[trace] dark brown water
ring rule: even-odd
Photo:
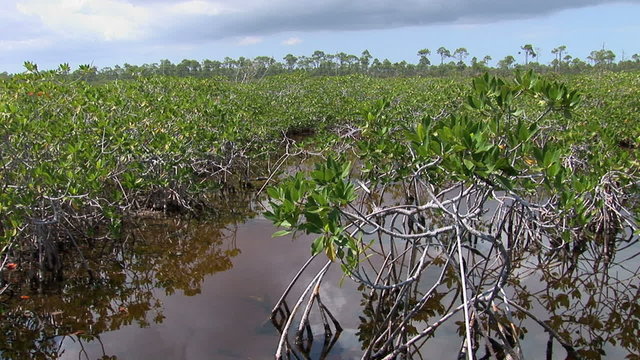
[[[162,307],[161,312],[164,317],[163,322],[151,322],[148,327],[128,326],[100,335],[102,345],[94,341],[83,345],[91,359],[101,355],[103,345],[107,355],[115,355],[124,359],[270,359],[278,340],[277,332],[269,320],[271,308],[299,266],[307,260],[310,245],[304,241],[292,241],[286,238],[271,238],[273,228],[268,221],[261,219],[252,219],[237,226],[228,226],[226,230],[204,229],[189,241],[197,241],[222,234],[222,238],[212,246],[228,256],[203,258],[202,263],[203,279],[201,283],[189,286],[189,293],[179,290],[170,295],[163,287],[153,289],[153,295]],[[335,296],[327,302],[338,309],[351,305],[350,311],[356,311],[357,304],[350,304],[346,298],[355,294],[347,287],[343,289],[331,289]],[[82,349],[80,344],[67,341],[64,347],[68,355],[62,358],[75,359]],[[170,271],[180,272],[184,270],[179,265]],[[336,276],[330,280],[336,285]],[[352,342],[353,347],[357,350],[359,346]]]
[[[279,337],[269,318],[272,307],[292,277],[309,256],[309,244],[305,239],[271,238],[274,229],[269,221],[259,218],[227,222],[205,222],[156,219],[141,220],[129,225],[123,245],[109,244],[83,249],[83,256],[88,262],[87,266],[73,260],[74,255],[69,253],[64,282],[39,288],[19,283],[28,271],[15,271],[8,275],[15,277],[13,293],[7,300],[2,316],[4,336],[0,342],[3,357],[9,359],[37,358],[92,359],[115,356],[119,359],[258,359],[271,358]],[[351,286],[338,287],[339,274],[335,271],[327,280],[327,305],[340,311],[354,312],[358,309],[357,294]],[[341,342],[334,348],[336,352],[347,353],[350,347],[360,349],[346,330]]]
[[[274,229],[270,222],[247,211],[215,221],[152,219],[139,220],[127,226],[122,244],[100,243],[82,249],[84,261],[73,251],[66,254],[65,281],[37,285],[19,281],[30,274],[26,268],[4,273],[14,285],[2,308],[0,346],[2,358],[11,359],[45,358],[86,359],[272,359],[278,340],[278,334],[268,318],[274,304],[293,276],[309,256],[309,239],[271,238]],[[590,273],[589,261],[581,264],[574,277],[562,278],[563,268],[549,269],[548,274],[558,273],[558,278],[541,278],[539,274],[531,275],[525,270],[533,264],[521,267],[522,280],[515,286],[532,305],[531,311],[578,342],[602,341],[602,358],[619,359],[638,352],[640,308],[638,301],[638,259],[638,244],[616,254],[616,258],[627,262],[612,266],[605,280],[601,274]],[[341,272],[336,266],[322,284],[323,301],[339,320],[344,330],[327,358],[332,359],[357,359],[361,357],[362,319],[362,295],[348,278],[340,287]],[[453,358],[460,346],[457,321],[461,320],[462,314],[440,329],[422,350],[426,359]],[[522,350],[528,359],[544,358],[548,336],[537,324],[527,321],[522,324],[527,330]],[[323,334],[319,324],[312,329],[317,338],[311,358],[317,358]],[[299,282],[300,286],[308,284],[315,271],[308,271]],[[316,270],[323,265],[325,259],[320,257],[312,267]],[[565,359],[561,349],[554,352],[554,359]]]

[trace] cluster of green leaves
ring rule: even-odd
[[[367,80],[370,87],[368,97],[360,95],[360,101],[352,107],[336,125],[350,124],[360,128],[358,139],[353,145],[359,166],[357,176],[365,180],[383,183],[386,176],[390,176],[397,181],[408,173],[396,171],[409,160],[402,141],[404,125],[416,116],[435,116],[441,109],[460,107],[457,94],[461,93],[462,85],[456,81],[444,80],[422,81],[415,79],[401,79],[385,80],[351,77],[347,79]],[[351,162],[347,159],[352,155],[342,153],[330,155],[325,162],[318,163],[308,176],[302,172],[268,189],[270,209],[264,215],[284,230],[276,232],[273,236],[282,236],[297,231],[317,235],[310,248],[314,255],[324,251],[331,260],[340,259],[345,273],[357,265],[363,250],[368,246],[347,232],[345,228],[350,223],[341,216],[340,210],[356,199],[355,185],[350,179]],[[354,90],[344,81],[341,93]],[[329,139],[331,145],[336,139]]]
[[[334,127],[352,122],[362,103],[389,94],[410,98],[404,112],[423,112],[445,96],[429,99],[437,88],[456,83],[448,80],[424,82],[413,79],[381,80],[359,75],[339,78],[315,78],[298,74],[268,78],[261,82],[238,84],[219,79],[172,78],[160,76],[97,84],[68,78],[69,67],[65,64],[56,71],[40,72],[35,64],[26,64],[28,72],[0,81],[0,237],[0,243],[6,243],[28,229],[34,219],[60,221],[65,214],[77,219],[91,219],[90,225],[106,220],[116,229],[123,211],[168,204],[170,197],[178,197],[183,205],[215,190],[230,177],[246,177],[248,169],[241,169],[250,162],[254,164],[278,152],[282,135],[328,134]],[[265,169],[255,167],[249,172],[256,175]]]
[[[1,83],[0,100],[2,163],[1,175],[3,190],[0,196],[0,215],[3,225],[5,239],[15,236],[18,228],[29,219],[60,215],[64,212],[80,214],[101,208],[100,213],[116,223],[118,209],[143,200],[142,196],[160,188],[172,187],[177,191],[182,184],[184,194],[200,184],[192,180],[195,170],[190,162],[213,156],[221,147],[222,141],[235,141],[234,133],[221,126],[227,120],[224,108],[215,99],[226,91],[219,83],[199,84],[199,88],[185,82],[173,83],[169,80],[153,79],[137,82],[123,82],[92,86],[82,81],[70,83],[58,81],[55,74],[26,74]],[[49,203],[53,207],[48,214],[39,213],[36,209]]]
[[[569,90],[564,83],[540,77],[530,72],[517,73],[513,80],[509,81],[486,75],[473,80],[471,94],[467,96],[467,105],[470,111],[453,115],[442,121],[434,122],[426,118],[408,134],[418,162],[428,162],[436,158],[440,159],[435,170],[444,173],[450,180],[471,181],[479,179],[520,195],[535,194],[542,185],[546,195],[555,198],[558,210],[568,216],[569,224],[576,227],[585,226],[604,206],[596,194],[602,176],[613,170],[621,171],[620,182],[631,182],[630,175],[634,172],[633,164],[629,161],[631,154],[618,148],[599,154],[592,151],[590,157],[574,153],[575,148],[589,147],[580,124],[592,126],[595,119],[586,119],[574,114],[583,99],[577,90]],[[609,162],[612,157],[619,161],[615,165]],[[572,165],[572,161],[577,161],[582,166]],[[609,139],[609,148],[616,140]]]
[[[598,167],[604,168],[623,169],[632,167],[640,168],[637,155],[637,151],[640,146],[640,122],[637,115],[640,111],[640,76],[636,73],[601,73],[589,76],[581,75],[568,78],[567,81],[570,86],[581,89],[584,94],[583,105],[575,113],[574,121],[566,123],[565,137],[567,142],[583,143],[588,146],[584,150],[590,161],[602,162]]]
[[[618,171],[616,178],[620,186],[632,185],[637,166],[637,149],[630,151],[620,147],[615,138],[599,139],[600,143],[592,144],[585,131],[607,121],[585,109],[577,111],[584,97],[576,89],[572,90],[563,82],[528,72],[517,72],[513,79],[503,79],[486,74],[473,80],[461,107],[451,107],[445,116],[435,117],[427,113],[409,113],[400,103],[387,100],[374,101],[365,106],[355,118],[360,130],[360,137],[353,145],[359,168],[352,171],[369,185],[363,191],[377,193],[376,186],[407,184],[418,176],[440,188],[458,182],[462,184],[480,184],[515,194],[524,198],[542,195],[549,199],[557,216],[564,218],[566,229],[584,229],[606,207],[598,193],[602,178],[607,173]],[[272,211],[267,215],[277,225],[286,227],[287,231],[296,230],[316,233],[318,229],[329,229],[320,233],[332,235],[316,241],[312,247],[314,254],[324,249],[332,260],[346,242],[331,238],[336,227],[341,233],[348,221],[340,218],[340,209],[345,206],[344,198],[331,198],[333,193],[312,179],[299,174],[270,190]],[[319,217],[309,216],[308,207],[314,208],[315,198],[322,191],[330,197],[322,202],[335,207],[322,210],[333,216]],[[350,154],[336,154],[338,164],[349,164]],[[565,231],[557,235],[568,241],[583,231],[573,233]],[[632,132],[634,139],[639,133],[636,121]],[[631,101],[622,106],[637,106]],[[286,196],[295,193],[295,199]]]
[[[356,199],[355,187],[348,179],[351,166],[350,162],[339,162],[330,157],[325,162],[316,164],[315,170],[311,171],[308,178],[299,173],[281,185],[269,188],[268,193],[271,199],[269,203],[271,210],[265,212],[265,216],[277,225],[286,229],[275,233],[274,236],[284,236],[295,230],[304,231],[308,234],[320,234],[312,243],[311,249],[314,255],[324,251],[330,260],[341,259],[351,266],[357,264],[360,251],[360,246],[358,241],[346,231],[342,223],[340,209]]]
[[[366,181],[395,182],[414,172],[417,162],[440,158],[460,179],[477,175],[509,187],[515,176],[519,185],[527,187],[527,176],[516,176],[514,171],[543,171],[549,183],[592,189],[597,178],[612,169],[638,168],[637,151],[640,141],[638,122],[631,114],[639,112],[638,75],[631,73],[585,75],[566,79],[577,89],[583,90],[586,106],[573,110],[580,97],[559,82],[541,79],[530,73],[520,73],[511,82],[486,75],[473,81],[470,87],[461,79],[431,79],[409,78],[377,79],[361,75],[342,77],[316,78],[297,74],[269,77],[260,82],[237,84],[215,79],[156,77],[96,84],[67,80],[68,66],[63,66],[56,72],[39,72],[34,63],[28,73],[0,81],[0,183],[0,234],[5,242],[16,236],[31,219],[47,217],[41,213],[53,200],[63,210],[81,216],[95,211],[116,222],[123,209],[149,206],[151,194],[165,194],[168,188],[186,200],[218,188],[221,178],[209,181],[214,174],[229,174],[220,165],[241,164],[243,159],[255,160],[277,152],[280,135],[315,134],[317,146],[328,147],[340,139],[330,131],[345,125],[361,128],[353,150],[363,167],[358,172]],[[584,178],[573,176],[571,181],[566,180],[561,162],[571,154],[589,164],[579,169]],[[572,207],[573,196],[566,196],[566,208]]]
[[[233,160],[233,151],[239,152],[250,146],[253,151],[274,150],[269,141],[256,141],[277,137],[286,124],[251,123],[251,114],[234,102],[234,93],[226,82],[188,79],[156,78],[92,85],[82,81],[71,82],[63,81],[54,73],[39,74],[34,66],[33,73],[14,77],[0,83],[0,175],[2,190],[0,194],[0,230],[3,241],[10,240],[33,219],[53,218],[60,222],[62,213],[83,215],[96,213],[116,226],[121,210],[130,207],[137,208],[153,206],[151,194],[167,189],[187,199],[200,193],[217,188],[221,180],[202,181]],[[42,207],[50,208],[43,214]]]

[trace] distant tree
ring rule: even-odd
[[[361,56],[359,59],[360,65],[363,71],[366,72],[368,71],[370,63],[372,56],[368,50],[364,50],[361,54]]]
[[[393,64],[393,75],[396,76],[406,75],[410,74],[413,70],[413,65],[408,63],[407,61],[403,60],[404,61],[397,62]]]
[[[338,66],[337,70],[339,70],[341,74],[342,73],[346,73],[348,71],[349,63],[349,55],[343,52],[340,52],[335,55],[335,58],[338,62]]]
[[[616,57],[615,53],[613,51],[609,50],[605,50],[602,56],[603,59],[606,64],[612,64]]]
[[[288,70],[293,70],[295,67],[296,63],[298,60],[299,59],[295,56],[291,54],[286,54],[283,59],[286,63]]]
[[[456,49],[453,54],[453,58],[454,57],[458,59],[458,65],[460,65],[464,64],[464,60],[469,54],[466,48],[461,47],[461,48]]]
[[[129,78],[138,76],[142,74],[141,68],[139,66],[126,63],[123,64],[124,72],[124,76],[128,77]]]
[[[309,57],[305,56],[299,56],[298,59],[297,64],[297,68],[300,69],[307,71],[311,69],[313,60]]]
[[[141,69],[141,75],[144,76],[149,76],[154,75],[159,73],[159,68],[160,70],[158,63],[154,63],[150,64],[144,64],[140,67]]]
[[[233,67],[234,59],[231,58],[227,56],[228,57],[225,57],[222,63],[223,68],[228,69],[234,68]]]
[[[562,45],[552,49],[551,53],[555,55],[555,60],[554,67],[557,72],[559,66],[561,66],[563,57],[562,58],[562,54],[566,51],[566,45]]]
[[[167,59],[163,59],[161,60],[160,61],[159,69],[158,71],[163,75],[174,75],[175,71],[175,65],[171,63],[171,61]]]
[[[479,71],[483,70],[484,66],[478,59],[478,58],[474,56],[471,60],[471,68],[475,71]]]
[[[98,73],[101,75],[106,77],[110,79],[114,79],[117,78],[117,77],[113,68],[109,67],[105,67],[101,69],[100,69]]]
[[[604,49],[591,51],[590,55],[586,58],[589,60],[595,65],[608,65],[612,63],[615,59],[616,55],[611,50],[607,50],[603,48]]]
[[[113,72],[117,79],[118,78],[123,78],[121,77],[125,74],[125,70],[119,65],[115,65],[113,69]]]
[[[375,72],[381,65],[380,59],[374,58],[371,64],[370,69]]]
[[[572,61],[573,57],[572,56],[567,54],[563,58],[564,63],[568,64]]]
[[[255,69],[254,69],[252,60],[241,56],[236,61],[235,59],[232,63],[234,67],[233,76],[234,81],[239,82],[244,82],[251,78],[255,73]]]
[[[319,70],[318,74],[322,75],[323,74],[327,75],[329,74],[333,74],[337,75],[337,65],[335,61],[337,59],[337,55],[331,54],[325,54],[324,58],[320,63]]]
[[[445,64],[444,63],[444,59],[450,57],[451,57],[451,52],[447,49],[444,47],[439,47],[436,52],[441,56],[441,65]]]
[[[534,58],[537,56],[537,55],[533,47],[534,46],[530,44],[526,44],[521,47],[521,48],[524,52],[525,58],[525,65],[528,65],[529,59],[529,57]]]
[[[311,57],[315,68],[319,68],[321,64],[325,61],[326,57],[326,56],[325,52],[319,50],[315,50]]]
[[[201,64],[196,60],[187,59],[183,59],[177,66],[176,64],[176,70],[179,76],[195,76],[200,72],[201,68]]]
[[[593,52],[592,50],[589,56],[587,56],[587,60],[589,60],[593,65],[597,65],[598,63],[598,50],[594,50]]]
[[[359,62],[359,58],[356,55],[350,54],[347,57],[346,62],[349,69],[349,72],[357,72]]]
[[[588,68],[588,64],[579,58],[572,58],[568,64],[572,72],[579,72],[584,71]]]
[[[471,60],[471,67],[476,73],[486,71],[488,67],[487,65],[489,60],[490,59],[486,59],[486,56],[481,60],[474,56]]]
[[[486,55],[486,57],[485,55],[480,63],[485,66],[488,66],[490,60],[491,62],[492,58],[492,57],[488,55]]]
[[[389,60],[385,58],[380,65],[379,68],[381,75],[386,76],[393,76],[394,74],[394,67],[390,60]]]
[[[276,62],[274,58],[266,56],[258,56],[254,58],[252,62],[254,67],[258,69],[261,76],[262,77],[264,76],[264,72],[265,74]]]
[[[506,56],[506,57],[498,62],[498,67],[502,69],[510,69],[513,64],[515,63],[515,59],[513,56],[509,55]]]
[[[222,62],[221,62],[217,60],[211,60],[205,59],[202,63],[202,70],[205,74],[209,76],[216,75],[220,74],[220,71],[222,67]]]
[[[636,53],[631,56],[631,59],[636,62],[640,62],[640,54]]]
[[[431,64],[430,59],[429,61],[428,57],[431,53],[432,52],[428,49],[425,48],[418,51],[418,56],[420,57],[419,64],[421,67],[425,67]]]

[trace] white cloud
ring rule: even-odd
[[[110,59],[105,63],[143,61],[153,53],[156,58],[175,56],[191,56],[204,48],[236,46],[248,47],[228,50],[232,55],[260,50],[258,44],[273,36],[276,46],[293,46],[302,42],[301,38],[294,36],[321,32],[327,36],[346,31],[377,30],[434,25],[458,24],[454,31],[477,33],[505,20],[532,19],[568,9],[618,3],[635,10],[640,0],[541,0],[537,1],[517,0],[354,0],[347,1],[333,0],[124,0],[0,0],[0,23],[6,31],[0,31],[0,61],[10,67],[27,59],[42,62],[56,63],[77,60],[82,63],[93,60]],[[525,35],[513,32],[508,36],[520,38]],[[623,22],[627,26],[636,26],[628,19]],[[638,30],[632,27],[624,35]],[[566,36],[562,41],[571,44]],[[362,43],[356,46],[373,46]]]
[[[513,0],[474,1],[470,0],[375,0],[354,0],[347,2],[336,0],[314,1],[292,0],[143,0],[15,0],[20,12],[38,20],[49,32],[69,38],[97,40],[132,40],[147,39],[165,42],[196,42],[240,38],[239,45],[251,45],[260,42],[254,34],[270,35],[278,33],[383,29],[446,23],[470,24],[490,23],[504,19],[529,18],[566,9],[606,3],[622,2],[624,0],[541,0],[537,1]],[[290,46],[300,43],[301,39],[293,37],[281,43]],[[625,0],[632,3],[640,3],[640,0]]]
[[[302,43],[302,39],[298,37],[291,37],[281,42],[281,44],[285,45],[290,46],[296,45]]]
[[[51,46],[54,42],[49,39],[39,38],[38,39],[16,40],[0,40],[0,51],[12,51],[23,50],[40,49]]]
[[[640,3],[640,0],[540,0],[536,1],[520,0],[494,0],[490,1],[464,0],[352,0],[347,2],[338,0],[313,1],[309,0],[245,0],[241,2],[234,0],[216,0],[217,2],[194,0],[185,7],[212,9],[217,16],[209,16],[193,12],[170,23],[166,33],[159,29],[160,36],[169,37],[178,41],[206,41],[260,34],[269,35],[278,33],[328,31],[369,30],[458,23],[467,24],[486,24],[509,19],[523,19],[546,15],[563,10],[610,3]],[[140,3],[147,2],[156,3],[161,0],[131,0]]]
[[[260,43],[264,41],[263,37],[255,36],[245,36],[247,37],[242,37],[236,44],[239,46],[243,46],[254,45]]]
[[[149,10],[124,1],[116,0],[24,0],[17,2],[16,7],[22,14],[38,17],[43,25],[59,35],[69,38],[78,38],[104,40],[108,41],[115,40],[131,40],[143,38],[147,35],[146,30],[151,18],[151,14]]]
[[[203,15],[210,16],[219,15],[225,12],[232,11],[229,7],[217,2],[204,1],[200,0],[194,0],[190,1],[186,1],[172,4],[168,7],[167,12],[169,14],[198,15]]]

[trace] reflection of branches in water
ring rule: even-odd
[[[422,358],[421,351],[439,328],[457,326],[462,337],[457,358],[482,359],[520,359],[524,357],[521,342],[529,326],[535,326],[549,335],[547,358],[553,357],[553,343],[560,344],[569,358],[581,357],[599,359],[606,342],[620,346],[632,353],[638,352],[639,311],[637,282],[639,270],[617,262],[628,241],[638,242],[637,237],[619,235],[631,233],[638,228],[632,213],[623,206],[628,200],[607,174],[594,198],[586,206],[601,210],[588,227],[570,228],[565,220],[571,213],[558,215],[554,197],[535,196],[525,199],[511,192],[495,191],[492,185],[480,180],[470,184],[458,183],[439,191],[427,180],[421,168],[408,182],[389,187],[360,182],[361,200],[341,210],[351,237],[373,240],[372,246],[363,248],[359,265],[349,271],[349,275],[363,290],[363,312],[358,334],[363,346],[362,359]],[[284,318],[278,326],[282,333],[276,358],[289,354],[288,333],[296,312],[275,308],[274,313]],[[299,308],[305,300],[311,305],[315,296],[306,294],[319,288],[323,275],[322,270],[312,280],[294,308]],[[390,205],[387,193],[399,189],[403,192],[405,204]],[[532,291],[524,284],[537,277],[542,277],[541,290]],[[306,310],[298,329],[308,326]],[[532,302],[538,303],[538,309],[533,309]]]
[[[290,310],[286,299],[300,277],[316,256],[312,256],[295,276],[273,309],[271,315],[272,322],[281,334],[276,353],[276,359],[290,358],[292,356],[296,358],[310,359],[314,339],[314,335],[311,326],[310,314],[315,304],[319,312],[324,333],[324,339],[318,359],[325,359],[336,343],[343,329],[329,309],[323,303],[320,296],[320,285],[332,262],[327,262],[321,270],[317,272],[313,279],[299,296],[294,307]],[[289,341],[289,331],[306,299],[306,306],[300,316],[299,323],[295,333],[295,348],[292,347]]]
[[[28,271],[15,270],[4,279],[14,284],[3,294],[2,303],[6,306],[0,315],[0,331],[5,335],[0,338],[0,350],[3,359],[46,358],[58,358],[65,338],[72,338],[78,342],[99,340],[100,333],[116,330],[123,326],[134,324],[143,327],[149,326],[151,322],[159,323],[163,321],[162,306],[155,293],[155,289],[162,288],[169,294],[179,290],[188,295],[199,293],[201,284],[205,276],[232,268],[231,258],[240,253],[235,244],[233,228],[225,228],[226,223],[243,219],[238,211],[237,218],[223,219],[213,222],[201,222],[190,220],[156,218],[127,223],[121,241],[78,242],[83,258],[65,253],[62,259],[64,283],[53,279],[32,285]]]
[[[535,311],[542,309],[549,313],[547,323],[552,327],[565,339],[572,339],[580,354],[587,358],[601,358],[605,345],[620,346],[636,354],[640,349],[640,340],[637,335],[640,328],[640,305],[638,301],[640,294],[638,285],[640,278],[640,263],[636,257],[638,238],[629,237],[623,238],[623,234],[614,234],[617,238],[609,244],[619,244],[618,248],[605,246],[594,241],[587,244],[577,255],[575,247],[570,253],[564,252],[554,255],[555,262],[544,266],[527,267],[523,263],[523,270],[540,275],[542,287],[530,289],[527,280],[514,282],[515,291],[518,295],[516,302],[524,310]]]
[[[126,266],[122,270],[136,283],[141,285],[148,284],[153,287],[163,288],[169,296],[177,290],[183,291],[185,295],[194,295],[200,292],[200,285],[206,275],[227,270],[233,267],[230,258],[238,254],[238,249],[224,249],[225,230],[215,225],[200,226],[190,221],[173,220],[168,223],[164,221],[155,224],[147,221],[144,229],[137,229],[135,235],[135,249],[129,249],[124,252],[130,257],[125,261]]]

